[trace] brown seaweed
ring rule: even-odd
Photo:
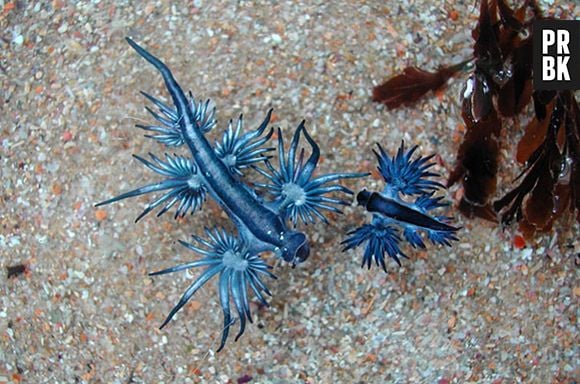
[[[576,221],[580,222],[580,109],[572,91],[541,91],[533,89],[533,32],[532,25],[534,20],[543,18],[542,11],[534,0],[526,0],[520,8],[511,8],[505,0],[481,0],[480,14],[472,35],[474,40],[473,57],[463,63],[474,60],[474,69],[466,81],[462,96],[462,116],[467,130],[458,149],[456,164],[448,179],[449,186],[461,181],[464,191],[458,205],[460,211],[470,217],[475,216],[505,224],[518,222],[522,232],[528,238],[539,232],[551,231],[554,221],[568,211],[576,215]],[[458,66],[453,66],[457,70],[448,76],[425,72],[415,67],[406,68],[403,74],[396,76],[373,90],[373,100],[384,103],[391,108],[414,102],[430,90],[441,88],[450,77],[457,73]],[[498,198],[497,174],[500,160],[501,138],[514,136],[515,132],[502,132],[505,126],[517,128],[520,124],[505,124],[508,118],[526,119],[525,113],[532,102],[534,111],[517,146],[516,160],[525,167],[509,192]],[[422,76],[408,74],[425,74],[420,82],[416,80]],[[413,80],[418,82],[415,87],[409,85]]]
[[[520,223],[520,227],[526,236],[530,237],[537,231],[545,232],[551,230],[554,221],[568,210],[572,212],[580,210],[579,195],[580,174],[578,170],[580,126],[577,103],[571,91],[557,93],[547,107],[550,112],[542,121],[535,117],[528,128],[544,135],[544,141],[539,145],[533,140],[525,140],[527,132],[518,149],[518,160],[525,160],[526,166],[519,185],[494,203],[495,210],[502,213],[502,221],[507,224],[515,219]]]
[[[415,102],[430,91],[436,91],[445,85],[449,79],[461,69],[467,62],[463,62],[456,65],[441,68],[434,73],[425,71],[416,67],[408,67],[404,69],[403,73],[374,88],[372,99],[373,101],[385,104],[390,109],[396,108],[404,104],[411,104]]]

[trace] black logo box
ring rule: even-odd
[[[536,20],[533,24],[533,82],[535,90],[575,90],[580,89],[580,20]],[[556,66],[559,62],[567,60],[564,57],[569,57],[566,68],[571,80],[553,80],[547,81],[541,78],[544,72],[543,59],[544,55],[554,58]],[[558,52],[558,31],[568,31],[569,39],[567,46],[569,54]],[[555,32],[555,39],[553,44],[548,46],[547,54],[543,54],[543,46],[545,38],[543,31],[550,30]],[[553,69],[558,73],[558,67]]]

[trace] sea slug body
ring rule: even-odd
[[[402,231],[403,238],[415,248],[425,248],[426,246],[421,235],[423,232],[432,243],[450,246],[452,241],[457,240],[456,233],[459,228],[450,225],[450,218],[442,215],[434,215],[433,211],[448,205],[442,201],[442,197],[435,197],[436,191],[445,187],[431,178],[439,175],[429,170],[435,164],[429,160],[434,156],[412,158],[417,146],[406,151],[402,142],[396,155],[391,157],[378,145],[379,152],[374,151],[379,163],[378,169],[386,184],[382,192],[371,192],[364,190],[358,193],[357,202],[372,214],[371,224],[366,224],[348,233],[349,237],[343,241],[345,251],[366,244],[363,256],[362,266],[371,267],[373,259],[386,272],[385,253],[400,265],[400,257],[407,257],[400,249],[401,238],[400,231]]]
[[[260,257],[263,252],[271,252],[294,266],[305,261],[311,250],[306,235],[294,228],[300,220],[304,222],[327,221],[322,211],[340,212],[336,205],[351,205],[347,200],[325,196],[335,192],[352,195],[352,191],[336,182],[345,179],[366,176],[360,173],[338,173],[314,176],[320,155],[319,147],[306,131],[303,121],[295,131],[287,155],[284,146],[282,131],[278,129],[278,170],[271,163],[269,153],[273,148],[263,147],[273,134],[273,128],[264,134],[271,118],[271,109],[257,130],[242,134],[243,118],[239,118],[237,124],[230,122],[221,141],[212,146],[204,135],[216,126],[215,113],[208,102],[196,101],[190,93],[188,98],[166,65],[128,37],[127,42],[162,75],[173,103],[172,107],[146,93],[142,93],[159,111],[147,108],[159,125],[136,125],[148,132],[147,136],[168,147],[180,147],[184,145],[189,149],[190,156],[165,155],[165,161],[151,154],[151,161],[135,156],[146,167],[163,176],[164,180],[138,188],[97,204],[102,205],[145,194],[163,192],[138,216],[137,221],[156,208],[161,207],[158,216],[175,207],[175,218],[199,210],[208,196],[214,199],[224,210],[237,228],[237,234],[229,233],[222,229],[205,229],[206,239],[193,235],[194,243],[180,242],[188,249],[203,256],[203,258],[152,273],[151,276],[201,267],[206,268],[187,289],[161,326],[165,326],[196,292],[214,276],[219,275],[218,288],[224,323],[221,341],[218,351],[224,348],[232,324],[239,318],[240,327],[236,340],[245,332],[246,320],[251,321],[249,290],[266,306],[265,295],[271,295],[263,278],[275,279],[270,266]],[[255,186],[274,197],[270,201],[262,197],[244,181],[244,170],[254,169],[266,179],[266,183],[254,182]],[[304,161],[304,149],[298,150],[302,135],[311,147],[311,155]],[[238,318],[232,317],[230,300],[233,302]]]

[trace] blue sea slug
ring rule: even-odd
[[[276,279],[261,254],[271,252],[294,266],[305,261],[311,252],[307,236],[295,228],[299,221],[306,222],[327,221],[323,211],[340,212],[337,206],[350,205],[349,201],[327,196],[333,193],[353,194],[349,189],[337,183],[339,180],[366,176],[360,173],[341,173],[314,175],[320,156],[319,147],[306,130],[303,122],[296,128],[286,155],[282,132],[278,130],[278,169],[271,163],[270,148],[264,146],[273,134],[273,129],[267,130],[272,111],[268,112],[263,122],[256,130],[243,133],[243,118],[229,124],[221,141],[212,146],[204,135],[216,126],[215,113],[208,102],[196,101],[191,93],[186,96],[167,65],[127,37],[128,44],[161,73],[172,101],[171,106],[148,94],[142,93],[158,110],[147,108],[157,122],[153,125],[137,125],[148,132],[147,136],[168,147],[186,146],[190,153],[186,155],[166,155],[164,160],[151,154],[149,160],[136,156],[137,160],[165,179],[122,194],[96,205],[107,204],[127,198],[152,193],[161,194],[146,207],[137,220],[160,206],[158,216],[175,207],[175,217],[193,213],[200,208],[207,197],[214,199],[224,210],[237,228],[237,235],[218,228],[205,229],[205,238],[194,235],[192,243],[180,243],[203,258],[152,273],[152,276],[201,267],[205,268],[187,289],[160,327],[164,327],[198,290],[212,278],[218,276],[218,292],[225,323],[218,352],[224,347],[232,324],[238,319],[239,329],[236,340],[244,333],[247,320],[252,322],[249,291],[267,306],[265,295],[271,295],[264,278]],[[266,182],[253,182],[260,193],[265,192],[272,198],[267,200],[245,181],[244,170],[254,169],[256,176],[262,175]],[[302,136],[310,147],[310,156],[305,160],[305,150],[298,147]],[[231,301],[237,315],[232,316]]]
[[[363,256],[362,266],[371,267],[374,258],[375,263],[386,271],[385,253],[400,265],[400,257],[407,257],[400,249],[401,235],[412,247],[426,248],[421,232],[433,243],[450,246],[452,241],[457,240],[456,233],[459,228],[450,225],[451,218],[438,214],[434,214],[435,211],[448,205],[434,194],[444,186],[433,180],[438,174],[429,170],[435,164],[429,160],[434,156],[412,158],[417,146],[405,151],[404,143],[401,143],[396,155],[391,158],[379,144],[379,152],[374,151],[379,163],[378,169],[386,184],[382,192],[371,192],[364,190],[358,193],[357,202],[372,214],[371,224],[365,224],[348,233],[350,237],[343,241],[345,251],[366,244]]]

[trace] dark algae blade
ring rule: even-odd
[[[376,102],[381,103],[392,109],[397,108],[403,105],[409,105],[414,103],[430,91],[435,91],[443,87],[452,76],[453,76],[466,65],[468,61],[459,64],[441,68],[435,72],[428,72],[416,67],[408,67],[403,70],[403,73],[392,78],[380,85],[373,88],[372,100]]]
[[[525,169],[518,179],[518,185],[503,197],[494,203],[494,208],[501,213],[503,222],[507,224],[518,220],[522,232],[529,238],[536,232],[550,231],[555,220],[568,211],[578,214],[580,210],[580,173],[579,169],[580,155],[580,121],[579,108],[572,92],[558,92],[545,108],[547,113],[543,119],[534,118],[530,123],[527,130],[518,147],[518,160],[524,163]]]

